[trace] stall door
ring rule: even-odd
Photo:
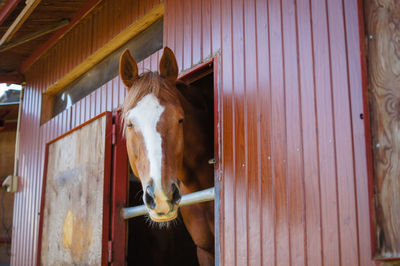
[[[106,112],[52,141],[47,144],[42,196],[40,231],[38,247],[38,265],[107,265],[107,251],[109,231],[111,157],[112,125],[112,113]]]

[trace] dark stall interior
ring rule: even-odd
[[[136,217],[128,220],[128,236],[127,259],[128,265],[147,266],[163,265],[168,266],[185,265],[189,266],[194,265],[198,265],[196,247],[187,231],[180,215],[180,216],[166,227],[162,228],[150,221],[148,217],[144,216]],[[211,134],[210,139],[214,140],[214,94],[213,89],[214,79],[211,65],[209,65],[209,71],[200,75],[183,80],[191,85],[190,91],[185,91],[185,97],[195,105],[200,108],[206,110],[209,114],[209,125]],[[129,201],[128,206],[135,206],[143,204],[142,195],[143,191],[139,179],[135,177],[130,169],[129,178]],[[215,143],[210,143],[213,147]]]

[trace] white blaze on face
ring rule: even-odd
[[[165,108],[161,105],[156,97],[152,94],[148,94],[139,101],[135,107],[128,112],[127,119],[132,122],[134,130],[135,130],[141,133],[144,140],[150,167],[150,177],[153,178],[155,193],[157,196],[166,197],[162,189],[161,176],[162,152],[162,139],[160,134],[157,130],[157,124]]]

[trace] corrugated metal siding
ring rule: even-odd
[[[40,127],[40,119],[41,94],[47,87],[66,73],[127,26],[160,2],[157,0],[147,1],[124,1],[116,6],[114,1],[104,1],[103,6],[87,17],[83,23],[71,31],[42,58],[36,62],[26,74],[27,84],[24,97],[22,118],[19,174],[22,178],[19,192],[15,195],[13,224],[12,247],[12,255],[11,264],[16,266],[25,265],[35,265],[36,259],[38,230],[45,143],[105,111],[110,111],[122,104],[126,92],[118,76]],[[159,53],[157,52],[139,64],[142,70],[145,64],[149,69],[158,70],[154,62],[158,61]]]
[[[175,51],[179,65],[183,71],[213,54],[220,56],[220,67],[219,87],[221,99],[222,164],[220,240],[222,265],[371,265],[366,152],[365,147],[364,122],[360,117],[363,112],[362,66],[360,36],[361,29],[359,13],[363,11],[357,0],[344,1],[340,0],[267,0],[205,0],[199,1],[170,0],[166,2],[165,29],[165,43]]]
[[[358,0],[294,0],[191,0],[167,0],[165,6],[164,29],[164,42],[175,51],[181,71],[215,54],[219,57],[219,92],[221,103],[222,169],[220,223],[221,264],[229,265],[371,265],[367,172],[364,123],[360,118],[363,108],[362,72],[359,14],[362,10]],[[39,126],[41,93],[46,87],[71,69],[158,1],[127,1],[117,6],[114,1],[104,1],[103,7],[90,16],[33,66],[27,75],[28,85],[26,89],[22,118],[20,175],[23,177],[21,191],[15,196],[12,265],[34,265],[37,245],[38,217],[45,143],[100,113],[118,107],[126,94],[117,77],[42,126]],[[156,69],[160,55],[156,53],[141,64],[140,69]]]

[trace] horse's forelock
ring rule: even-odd
[[[161,91],[165,92],[168,95],[172,96],[176,96],[176,89],[172,86],[170,82],[161,77],[157,72],[146,72],[141,74],[138,78],[133,84],[125,98],[124,102],[122,106],[122,114],[124,129],[124,133],[125,135],[126,123],[126,118],[129,111],[145,96],[150,93],[159,98]]]

